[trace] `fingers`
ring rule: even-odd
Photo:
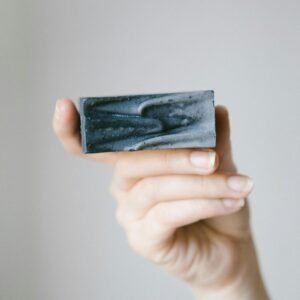
[[[234,212],[239,210],[245,203],[244,199],[237,200],[233,199],[191,199],[187,200],[183,200],[167,202],[162,202],[152,208],[146,217],[151,223],[155,222],[160,225],[162,231],[174,229],[194,223],[198,221],[218,216],[230,214]]]
[[[161,202],[152,207],[146,214],[139,219],[136,219],[137,216],[134,211],[129,209],[129,206],[119,204],[117,211],[117,219],[124,228],[127,234],[128,239],[132,247],[141,254],[149,252],[159,252],[158,250],[166,244],[173,244],[170,240],[175,233],[176,229],[202,220],[213,220],[217,217],[224,216],[237,212],[244,206],[245,202],[244,198],[238,199],[229,198],[219,199],[207,199],[209,198],[189,199]],[[145,254],[146,257],[153,259],[152,254]]]
[[[84,154],[82,153],[80,137],[80,120],[79,115],[76,108],[74,104],[71,99],[65,98],[58,99],[56,104],[55,109],[53,120],[53,129],[56,135],[66,150],[71,153],[85,158],[89,158],[98,161],[108,163],[114,163],[118,157],[122,155],[121,153],[110,153]]]
[[[172,239],[176,230],[181,227],[203,220],[207,220],[214,219],[214,217],[223,216],[237,212],[243,207],[245,203],[243,199],[238,200],[228,199],[214,199],[194,199],[190,200],[183,200],[160,203],[153,208],[143,219],[128,226],[128,222],[122,220],[122,215],[120,212],[117,220],[126,228],[127,236],[130,244],[132,248],[142,255],[154,261],[162,262],[166,257],[162,249],[172,247]]]
[[[245,176],[231,176],[224,174],[217,173],[207,176],[186,175],[182,176],[178,175],[168,176],[149,177],[141,180],[127,193],[119,194],[119,204],[123,209],[124,213],[132,220],[144,217],[150,209],[161,203],[185,199],[229,199],[238,200],[246,197],[250,192],[252,188],[252,183],[251,179]]]
[[[208,149],[201,150],[199,149],[167,149],[165,150],[153,150],[141,151],[134,153],[129,153],[121,158],[115,166],[114,178],[115,184],[117,184],[120,189],[127,190],[131,188],[139,179],[147,177],[176,174],[190,174],[207,175],[213,173],[218,166],[218,158],[215,151]]]

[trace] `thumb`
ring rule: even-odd
[[[236,173],[237,169],[233,161],[231,144],[230,135],[230,127],[229,114],[227,108],[224,106],[218,105],[216,108],[216,129],[217,141],[216,150],[219,156],[220,162],[218,170],[224,172]]]

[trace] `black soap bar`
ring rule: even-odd
[[[92,153],[118,151],[131,151],[147,149],[180,148],[207,148],[216,146],[215,114],[214,101],[214,92],[209,90],[207,91],[200,91],[153,94],[129,95],[109,97],[87,97],[79,99],[81,127],[82,147],[84,153]]]

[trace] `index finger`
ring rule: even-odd
[[[218,165],[218,157],[215,151],[211,149],[195,149],[188,148],[184,149],[172,149],[150,150],[145,150],[127,153],[115,163],[114,182],[120,189],[125,190],[129,189],[138,181],[142,178],[147,177],[177,174],[190,174],[207,175],[213,173],[216,169]]]

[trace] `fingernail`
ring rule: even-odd
[[[244,176],[232,176],[228,178],[228,185],[233,191],[240,192],[250,192],[253,186],[253,182],[251,178]]]
[[[245,200],[243,199],[236,200],[234,199],[223,199],[223,203],[224,207],[228,208],[232,208],[241,207],[245,205]]]
[[[190,156],[190,160],[193,166],[194,165],[196,167],[206,169],[212,169],[214,166],[215,165],[216,153],[211,151],[193,151]]]

